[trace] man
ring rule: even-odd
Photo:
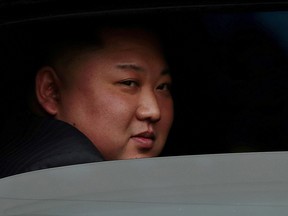
[[[154,157],[160,154],[164,146],[173,121],[173,101],[170,88],[172,82],[160,43],[153,33],[137,27],[122,27],[112,26],[90,31],[88,41],[86,36],[87,32],[73,28],[77,34],[67,33],[56,42],[37,71],[35,82],[36,102],[37,111],[46,117],[37,121],[36,125],[42,125],[21,140],[13,141],[20,148],[16,150],[18,162],[13,162],[14,171],[10,169],[8,173],[2,170],[2,177],[28,171],[66,165],[99,161]],[[1,162],[9,165],[9,156]],[[25,152],[30,156],[27,163],[26,157]],[[21,163],[25,159],[25,164]]]

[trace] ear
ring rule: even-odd
[[[52,67],[45,66],[38,71],[36,76],[35,87],[37,99],[39,103],[46,112],[51,115],[55,116],[58,112],[58,107],[60,99],[59,88],[60,82],[58,77],[55,71]]]

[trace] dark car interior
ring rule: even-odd
[[[284,3],[280,5],[238,5],[228,4],[213,6],[200,4],[193,6],[187,4],[180,6],[170,5],[133,10],[113,10],[109,12],[82,13],[82,19],[92,18],[98,21],[116,20],[120,17],[129,20],[137,21],[156,27],[162,37],[173,78],[173,92],[175,103],[175,121],[170,135],[162,156],[204,154],[242,152],[267,151],[288,151],[288,69],[287,65],[288,45],[288,12]],[[29,19],[25,22],[15,21],[8,24],[1,24],[0,31],[1,62],[0,66],[1,76],[1,111],[2,115],[1,128],[1,144],[15,136],[25,127],[25,116],[29,110],[30,93],[33,89],[33,78],[37,64],[36,51],[39,47],[35,41],[46,47],[50,39],[61,31],[61,24],[56,15],[50,20],[58,24],[53,27],[53,31],[48,31],[44,23],[41,27],[37,26],[38,19]],[[64,26],[73,23],[64,21]]]

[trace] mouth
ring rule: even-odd
[[[144,133],[140,133],[131,137],[134,142],[136,142],[136,143],[141,149],[148,150],[152,148],[153,148],[154,143],[155,139],[155,134],[150,132],[142,132]]]

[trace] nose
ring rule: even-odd
[[[143,94],[139,101],[139,104],[137,110],[136,115],[139,120],[148,120],[152,122],[156,122],[160,120],[161,116],[160,108],[158,102],[156,95],[152,92],[148,92],[144,94]]]

